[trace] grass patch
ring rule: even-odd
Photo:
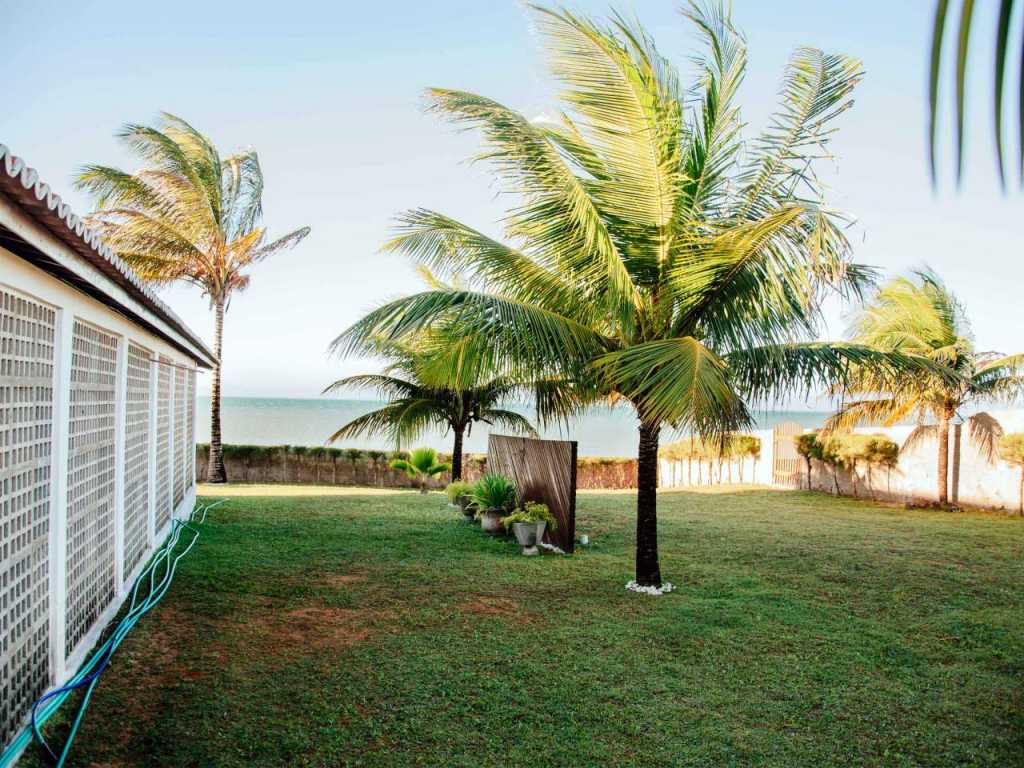
[[[823,766],[1018,766],[1024,753],[1024,524],[992,515],[901,510],[809,493],[727,489],[716,493],[664,492],[659,506],[663,573],[679,590],[659,599],[627,593],[622,586],[632,575],[633,494],[584,492],[579,499],[578,532],[589,534],[593,545],[570,557],[522,558],[510,541],[486,538],[434,493],[240,496],[215,511],[164,602],[128,637],[101,683],[74,751],[73,764],[113,766]],[[23,764],[44,764],[31,754]]]

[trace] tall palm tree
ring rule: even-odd
[[[933,271],[919,270],[909,278],[896,278],[880,289],[852,321],[851,338],[854,343],[925,357],[954,374],[944,377],[925,371],[897,380],[881,381],[870,368],[849,375],[845,392],[864,397],[845,404],[827,426],[832,429],[867,423],[894,424],[914,416],[919,423],[906,442],[909,446],[927,438],[938,438],[937,499],[944,505],[948,500],[950,423],[966,408],[980,403],[1014,399],[1024,385],[1024,354],[1006,355],[976,351],[962,304]],[[990,458],[994,458],[1000,433],[999,424],[989,415],[980,413],[966,417],[969,433]],[[953,464],[953,504],[957,502],[960,446],[960,425],[954,427]]]
[[[398,446],[417,440],[427,429],[438,428],[454,433],[451,470],[454,481],[462,478],[464,438],[475,423],[480,422],[527,434],[534,434],[535,430],[528,420],[517,412],[502,407],[503,403],[518,393],[522,387],[509,379],[499,377],[483,378],[456,388],[425,383],[424,378],[447,344],[431,340],[430,334],[419,334],[397,341],[378,340],[374,350],[391,361],[382,373],[351,376],[336,381],[324,389],[325,393],[351,388],[369,390],[388,400],[385,406],[355,418],[333,433],[327,442],[383,433]]]
[[[207,482],[226,482],[221,436],[221,385],[224,317],[233,294],[249,286],[249,268],[273,254],[296,245],[311,231],[305,226],[268,243],[266,229],[261,225],[264,180],[257,155],[253,149],[223,158],[209,139],[180,118],[164,112],[158,126],[127,124],[115,135],[144,165],[135,174],[102,165],[85,165],[77,175],[76,186],[94,196],[95,209],[87,221],[108,245],[144,279],[157,284],[184,282],[200,287],[214,311],[214,350],[216,358],[212,376],[211,435]]]
[[[782,81],[781,105],[766,131],[742,152],[740,113],[734,100],[746,68],[746,48],[721,4],[705,10],[695,5],[685,12],[706,44],[694,89],[683,89],[677,71],[638,24],[615,15],[607,25],[561,10],[533,7],[563,104],[557,123],[532,120],[491,99],[458,90],[429,90],[431,109],[483,134],[485,158],[516,201],[505,218],[506,238],[501,242],[442,214],[416,209],[401,216],[398,235],[387,247],[443,273],[462,273],[466,288],[439,287],[390,302],[369,313],[338,338],[339,347],[357,349],[378,336],[394,338],[431,324],[459,340],[463,372],[472,368],[546,380],[537,393],[541,420],[564,416],[598,399],[616,399],[633,407],[638,425],[636,581],[659,586],[656,502],[658,441],[663,424],[715,437],[751,423],[745,399],[759,400],[839,376],[850,362],[889,364],[896,358],[852,345],[816,343],[821,298],[827,293],[860,294],[870,272],[851,263],[841,218],[824,207],[813,167],[826,154],[834,119],[851,106],[851,92],[861,76],[860,62],[807,47],[795,51]]]

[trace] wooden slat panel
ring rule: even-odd
[[[488,442],[487,472],[502,474],[513,479],[518,489],[520,502],[529,501],[546,503],[559,523],[556,531],[547,531],[545,540],[567,552],[573,552],[575,536],[575,522],[577,445],[575,441],[542,440],[490,434]]]

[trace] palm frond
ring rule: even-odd
[[[852,105],[852,91],[863,77],[862,64],[857,60],[846,56],[827,54],[815,48],[800,48],[791,57],[783,82],[780,108],[772,117],[768,127],[755,143],[746,170],[740,177],[742,206],[738,217],[760,216],[767,207],[772,207],[780,191],[789,196],[797,195],[802,189],[817,195],[814,173],[814,162],[828,157],[827,146],[834,131],[832,122]]]
[[[572,171],[542,128],[536,127],[520,114],[492,100],[467,92],[435,88],[429,92],[432,110],[446,115],[455,122],[481,128],[486,142],[486,152],[477,159],[489,160],[499,175],[510,184],[510,190],[524,197],[525,203],[509,214],[506,224],[510,237],[528,239],[540,256],[591,281],[604,277],[609,307],[626,316],[636,301],[635,290],[621,255],[611,237],[594,200],[581,180]]]
[[[1012,53],[1010,42],[1012,20],[1019,5],[1017,0],[999,0],[996,19],[996,31],[993,49],[993,121],[995,136],[997,167],[1001,186],[1005,191],[1007,175],[1007,152],[1004,135],[1007,125],[1005,110],[1006,71]],[[955,33],[955,58],[953,70],[955,90],[955,113],[956,129],[954,139],[955,179],[958,186],[962,182],[965,160],[964,149],[969,51],[975,16],[975,0],[962,0]],[[929,167],[933,185],[937,184],[937,152],[939,115],[941,110],[940,85],[947,24],[953,11],[948,0],[937,0],[933,18],[928,88],[929,92]],[[1017,164],[1022,184],[1024,181],[1024,99],[1020,103],[1016,124],[1019,142]],[[1017,91],[1024,89],[1024,57],[1022,60]]]
[[[593,362],[597,372],[609,382],[609,387],[634,403],[642,420],[654,424],[665,422],[706,435],[719,435],[749,426],[751,419],[742,400],[735,393],[730,381],[727,366],[713,353],[693,338],[679,338],[640,344],[601,356]]]
[[[968,430],[971,441],[978,448],[981,455],[990,463],[994,463],[999,456],[999,443],[1004,433],[1002,426],[999,421],[986,412],[978,412],[967,419]]]

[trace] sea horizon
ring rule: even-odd
[[[328,438],[343,424],[384,404],[381,400],[354,398],[251,397],[234,396],[222,398],[222,440],[229,444],[318,446],[327,444]],[[579,456],[635,457],[637,439],[636,416],[628,406],[596,406],[567,423],[538,430],[544,438],[577,440]],[[755,430],[768,429],[783,421],[794,421],[808,428],[820,426],[832,411],[792,409],[754,410]],[[198,396],[197,401],[197,439],[203,443],[209,441],[210,423],[210,396]],[[477,423],[465,439],[465,451],[472,453],[485,453],[490,429],[486,423]],[[397,446],[384,438],[373,436],[334,442],[335,447],[392,450]],[[414,444],[427,445],[441,451],[450,451],[452,436],[433,429]],[[663,444],[682,437],[684,433],[666,429],[661,436]],[[510,406],[532,420],[532,406],[521,404]]]

